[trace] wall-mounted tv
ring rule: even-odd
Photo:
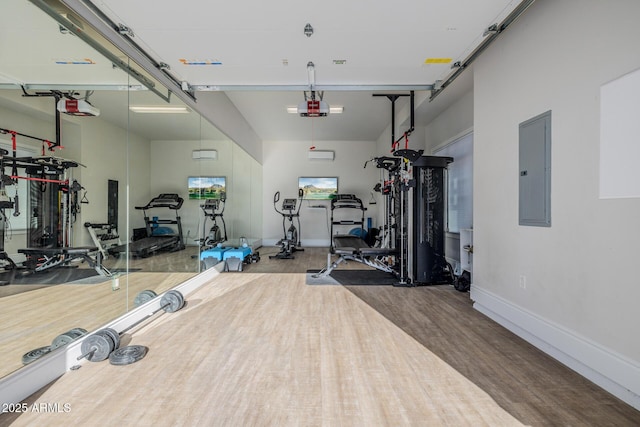
[[[226,199],[226,177],[222,176],[200,176],[196,177],[188,177],[188,198],[191,200],[220,199]]]
[[[304,199],[315,200],[329,200],[334,198],[338,192],[338,177],[299,177],[298,182],[298,188],[304,190]]]

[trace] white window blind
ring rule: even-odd
[[[448,204],[447,208],[448,226],[448,232],[459,233],[461,229],[470,229],[473,225],[473,133],[469,133],[434,151],[434,155],[452,157],[455,161],[448,166]]]

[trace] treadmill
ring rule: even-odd
[[[176,251],[185,249],[182,226],[179,211],[185,199],[174,193],[163,193],[152,199],[144,206],[136,206],[134,209],[143,210],[146,229],[146,237],[129,243],[113,247],[109,249],[109,253],[115,256],[128,251],[134,257],[148,257],[159,251]],[[160,219],[157,217],[150,218],[148,212],[150,209],[167,209],[174,211],[175,219]],[[177,225],[177,234],[154,234],[154,230],[160,225]]]

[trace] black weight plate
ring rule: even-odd
[[[105,328],[95,332],[98,334],[108,335],[112,340],[114,343],[114,350],[119,348],[120,346],[120,337],[119,333],[115,330],[111,328]]]
[[[22,356],[22,362],[24,366],[38,359],[51,351],[51,346],[43,346],[45,347],[40,347],[29,351]]]
[[[109,355],[109,360],[112,365],[126,365],[134,363],[144,358],[148,350],[147,346],[137,345],[130,345],[118,349],[113,352]]]
[[[83,340],[81,347],[82,354],[90,361],[95,362],[101,361],[106,359],[114,349],[114,342],[107,334],[93,334]]]
[[[152,290],[143,290],[137,294],[134,300],[134,306],[137,307],[143,304],[156,297],[158,295]]]
[[[163,310],[168,313],[172,313],[177,311],[181,308],[184,303],[184,300],[179,292],[175,291],[168,291],[162,296],[160,304]]]

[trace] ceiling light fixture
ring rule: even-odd
[[[342,114],[344,110],[344,107],[340,106],[330,106],[329,109],[329,113],[332,114]],[[299,112],[298,107],[294,106],[293,107],[289,106],[290,107],[286,107],[286,109],[287,113],[292,114],[298,114]]]
[[[129,109],[130,110],[137,113],[146,113],[169,114],[177,114],[188,113],[191,111],[185,106],[130,106]]]

